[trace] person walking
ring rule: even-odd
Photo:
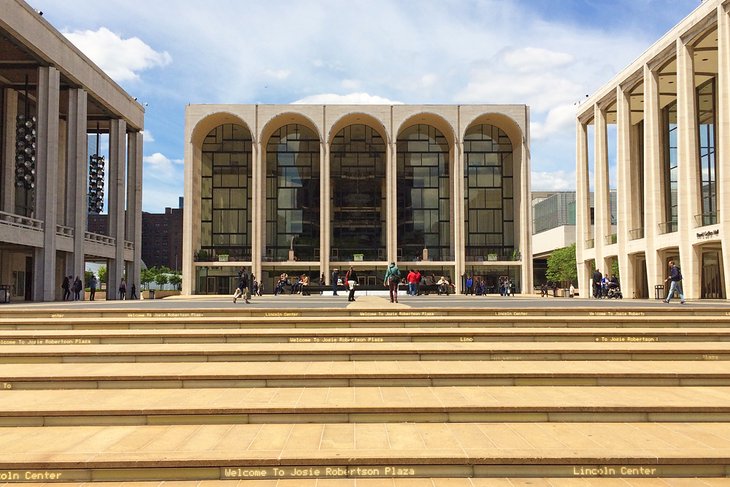
[[[94,301],[95,297],[96,290],[98,283],[98,282],[94,274],[92,274],[88,284],[89,284],[90,292],[90,301]]]
[[[593,273],[593,292],[594,298],[601,298],[602,294],[602,290],[601,289],[603,276],[598,268]]]
[[[73,294],[74,292],[73,299],[75,301],[77,301],[81,299],[80,295],[83,288],[83,287],[81,279],[77,276],[74,281],[73,284]]]
[[[339,273],[337,268],[336,268],[332,270],[331,283],[333,294],[333,296],[338,296],[337,291],[337,286],[339,278]]]
[[[238,274],[238,285],[235,291],[233,298],[233,302],[236,303],[239,297],[243,297],[246,304],[249,304],[249,276],[245,268],[246,267],[242,267]]]
[[[118,290],[119,294],[119,299],[124,300],[126,299],[126,282],[124,278],[122,278],[120,282]]]
[[[71,294],[70,291],[70,286],[71,284],[68,276],[64,276],[61,287],[62,287],[63,291],[63,296],[62,300],[64,301],[68,300]]]
[[[395,262],[391,262],[385,274],[384,279],[384,283],[389,289],[389,294],[391,303],[398,303],[398,299],[397,295],[398,289],[398,285],[400,281],[400,272]]]
[[[669,303],[673,296],[676,291],[679,296],[680,302],[681,304],[685,304],[685,298],[683,294],[682,283],[682,276],[680,268],[679,268],[672,259],[669,263],[669,276],[664,282],[671,282],[668,294],[665,300],[664,299],[665,303]]]
[[[346,274],[346,282],[349,290],[348,301],[355,302],[355,289],[357,285],[358,279],[357,274],[352,265]]]

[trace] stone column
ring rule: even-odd
[[[519,234],[519,247],[521,270],[521,294],[531,294],[533,287],[532,254],[531,246],[532,232],[532,208],[530,191],[521,188],[531,188],[530,179],[529,126],[529,117],[526,117],[526,133],[522,136],[520,167],[519,173],[514,173],[515,179],[513,194],[518,199],[517,215],[515,215],[515,232]]]
[[[388,262],[392,262],[397,261],[398,256],[397,251],[398,246],[397,235],[397,179],[397,170],[396,166],[397,156],[397,145],[395,141],[391,141],[387,146],[386,155],[386,169],[385,173],[386,181],[386,233],[386,252]]]
[[[619,85],[616,90],[617,106],[617,171],[618,175],[617,188],[617,233],[618,257],[622,294],[629,299],[635,296],[635,272],[633,261],[629,256],[627,250],[629,239],[629,232],[632,227],[633,221],[631,217],[632,199],[631,185],[632,181],[631,172],[632,168],[631,147],[631,126],[630,94]]]
[[[694,74],[693,49],[684,43],[681,38],[676,40],[677,56],[677,120],[678,142],[678,222],[680,262],[683,274],[687,276],[683,281],[685,297],[691,299],[699,299],[701,289],[700,280],[697,276],[701,276],[701,259],[691,241],[691,235],[696,226],[695,216],[701,213],[700,200],[701,177],[698,158],[699,154],[696,97]]]
[[[2,187],[0,192],[2,199],[0,202],[0,210],[9,213],[15,213],[15,171],[16,127],[16,119],[18,111],[18,92],[7,87],[4,91],[4,112],[2,113],[3,121],[3,149],[1,170],[2,178]]]
[[[132,242],[134,246],[132,263],[130,263],[127,283],[130,294],[132,284],[134,284],[139,298],[141,291],[141,268],[142,258],[141,254],[142,224],[142,182],[143,160],[143,135],[139,130],[128,135],[128,159],[127,189],[126,238]]]
[[[44,222],[44,247],[34,249],[33,297],[35,301],[51,301],[55,300],[56,282],[56,234],[57,212],[56,204],[57,198],[58,142],[60,73],[53,67],[39,67],[38,72],[37,107],[37,131],[35,209],[34,217]]]
[[[726,5],[718,5],[717,9],[718,25],[718,54],[717,103],[717,137],[718,171],[716,178],[718,193],[718,220],[722,245],[722,255],[725,298],[730,298],[730,166],[728,162],[730,158],[730,18]]]
[[[586,243],[591,233],[589,177],[588,170],[587,125],[578,119],[576,125],[576,200],[576,254],[579,297],[588,299],[592,294],[589,277],[590,270],[586,265],[585,259]]]
[[[83,278],[85,267],[85,234],[87,227],[88,205],[88,147],[87,124],[87,93],[82,89],[70,89],[68,93],[68,106],[66,158],[67,162],[66,196],[66,224],[74,228],[74,245],[71,274]],[[72,200],[69,195],[74,195]]]
[[[608,162],[607,133],[606,113],[596,104],[594,108],[594,159],[595,163],[594,186],[594,238],[596,267],[600,270],[605,277],[611,271],[606,266],[604,247],[606,246],[606,238],[611,234],[609,181]]]
[[[125,223],[125,208],[124,204],[125,200],[126,124],[125,120],[113,119],[110,122],[109,151],[110,155],[108,169],[109,232],[111,237],[115,239],[115,257],[109,261],[107,295],[107,299],[118,299],[117,290],[120,282],[124,275],[125,266],[124,257]],[[131,288],[131,283],[127,286]]]
[[[327,282],[329,282],[330,277],[331,243],[331,213],[330,190],[329,143],[321,140],[320,145],[320,275],[324,274]]]
[[[182,295],[192,295],[196,289],[195,276],[194,253],[199,247],[200,241],[201,190],[200,186],[201,170],[201,148],[194,146],[192,136],[192,124],[186,112],[185,123],[184,158],[186,162],[184,166],[184,200],[183,221]]]
[[[262,157],[262,147],[260,141],[254,141],[252,145],[252,186],[250,206],[253,212],[252,219],[251,259],[252,263],[251,272],[259,281],[262,277],[262,268],[261,263],[263,258],[266,241],[266,215],[265,211],[266,197],[266,184],[265,158]]]
[[[644,179],[645,215],[645,231],[647,278],[650,296],[653,297],[654,286],[665,282],[663,277],[665,269],[655,244],[658,233],[658,226],[663,217],[664,192],[662,183],[663,161],[663,154],[661,142],[662,120],[659,104],[659,94],[658,75],[648,65],[644,65],[644,161],[645,175]]]
[[[459,138],[455,143],[454,152],[454,170],[452,176],[452,183],[454,203],[454,211],[452,217],[454,221],[453,225],[454,229],[454,251],[455,273],[453,279],[456,294],[462,293],[463,288],[462,277],[465,272],[466,261],[465,242],[466,238],[465,231],[464,198],[464,145]]]

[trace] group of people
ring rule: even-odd
[[[602,298],[609,297],[609,290],[618,290],[620,287],[617,275],[612,276],[607,273],[604,277],[598,268],[593,273],[593,297],[598,299]]]
[[[485,278],[481,276],[475,276],[467,275],[464,282],[464,293],[467,295],[485,296],[489,293],[490,289]],[[514,286],[510,278],[506,276],[502,276],[498,278],[497,286],[497,290],[501,296],[512,296],[514,293]]]
[[[263,293],[263,281],[256,281],[254,274],[249,274],[245,267],[242,267],[238,273],[238,281],[236,289],[233,296],[233,303],[236,303],[239,298],[243,297],[246,304],[249,304],[252,296],[261,296]],[[284,277],[286,274],[282,274]]]
[[[83,289],[83,285],[81,280],[78,276],[74,279],[72,275],[68,276],[64,276],[61,287],[63,291],[63,301],[67,301],[71,300],[74,301],[81,300],[81,292]]]
[[[290,286],[290,294],[299,294],[307,296],[310,295],[310,277],[306,274],[302,274],[299,276],[290,278],[287,273],[281,273],[274,289],[274,295],[283,294],[286,286]],[[262,291],[262,283],[255,284],[259,293],[259,296]]]

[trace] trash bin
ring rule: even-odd
[[[149,292],[149,299],[154,300],[155,298],[155,291],[154,289],[150,289]]]
[[[664,285],[655,285],[655,299],[660,300],[660,299],[664,299]]]

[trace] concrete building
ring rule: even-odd
[[[65,275],[83,276],[86,260],[107,262],[111,282],[118,282],[125,274],[129,281],[138,283],[141,245],[142,134],[144,115],[143,108],[27,4],[19,0],[6,0],[0,10],[0,87],[2,91],[0,114],[0,289],[16,300],[52,301],[61,297],[61,281]],[[104,203],[111,222],[108,236],[87,232],[87,215],[90,204],[97,211]],[[93,139],[102,134],[109,144],[108,154],[89,154],[90,133]],[[106,195],[101,197],[105,170],[107,182]],[[116,286],[110,286],[113,299]]]
[[[662,294],[669,259],[675,259],[682,268],[685,295],[689,298],[727,298],[730,282],[728,263],[730,256],[730,93],[730,16],[726,0],[706,0],[633,63],[581,105],[577,117],[577,254],[580,288],[588,286],[592,267],[608,270],[613,260],[618,259],[624,297],[652,297]],[[612,170],[617,181],[618,207],[616,230],[612,232],[608,212],[608,183]],[[589,224],[589,176],[595,174],[595,226]],[[615,147],[615,161],[609,160],[610,146]]]
[[[389,261],[397,261],[402,270],[417,266],[425,275],[448,275],[460,290],[463,275],[479,275],[495,286],[500,276],[509,276],[519,289],[532,288],[529,139],[529,109],[523,105],[448,106],[190,105],[186,109],[185,194],[183,269],[183,293],[228,293],[233,291],[236,271],[243,265],[249,266],[268,291],[281,273],[293,275],[308,274],[317,284],[322,274],[328,286],[333,269],[357,268],[362,288],[383,289],[382,277]]]

